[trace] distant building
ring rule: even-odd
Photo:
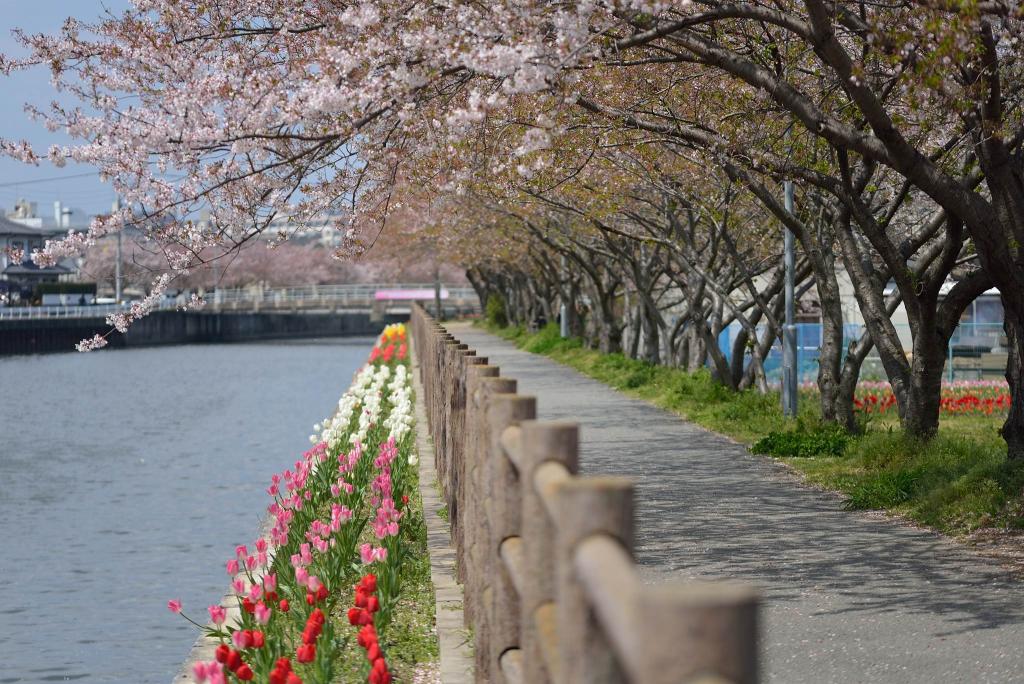
[[[13,218],[0,217],[0,301],[9,303],[22,299],[30,298],[34,287],[39,283],[58,282],[72,279],[76,273],[75,269],[66,264],[59,264],[53,267],[41,268],[31,262],[30,257],[32,250],[41,248],[46,240],[55,238],[65,234],[63,230],[48,229],[26,225],[24,220],[34,218],[28,215]],[[21,262],[13,263],[7,252],[8,249],[24,249],[24,256]]]
[[[37,213],[37,204],[34,202],[29,202],[25,199],[19,198],[15,203],[15,207],[13,211],[7,212],[6,218],[16,223],[33,228],[40,229],[44,227],[42,218]]]

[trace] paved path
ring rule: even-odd
[[[870,515],[843,511],[838,497],[802,486],[778,464],[748,454],[744,448],[644,402],[627,397],[546,358],[516,350],[511,344],[459,323],[449,330],[519,382],[519,392],[537,396],[539,418],[577,420],[581,425],[583,473],[629,474],[638,481],[638,557],[648,577],[725,578],[754,582],[765,596],[765,681],[788,684],[840,682],[1024,682],[1024,584],[1008,579],[1004,570],[931,533],[910,528]]]

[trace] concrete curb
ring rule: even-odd
[[[416,449],[419,456],[419,487],[427,530],[427,542],[431,568],[431,578],[435,593],[435,619],[440,651],[440,679],[443,684],[471,684],[474,680],[473,657],[470,635],[464,624],[464,600],[463,589],[456,580],[455,552],[451,544],[449,526],[439,513],[444,504],[438,491],[433,446],[428,434],[426,410],[423,400],[423,388],[418,375],[419,368],[418,357],[413,353],[413,368],[411,373],[415,395]]]
[[[214,660],[215,651],[220,642],[214,638],[201,634],[197,639],[179,670],[178,674],[172,679],[172,684],[191,684],[195,681],[193,677],[193,665],[199,661],[208,662]],[[239,621],[240,611],[237,598],[232,591],[228,590],[221,599],[219,604],[226,608],[227,614],[225,625],[237,625]],[[274,523],[272,516],[267,515],[264,519],[260,529],[260,536],[269,543],[269,533]],[[253,577],[262,578],[263,572],[255,572]],[[268,551],[269,563],[273,561],[273,553]],[[208,623],[208,627],[213,627],[212,623]]]

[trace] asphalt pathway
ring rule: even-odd
[[[872,515],[843,511],[839,497],[806,487],[772,460],[750,455],[743,447],[648,404],[626,396],[549,359],[521,351],[493,336],[460,323],[448,329],[519,383],[519,392],[537,396],[539,419],[575,420],[581,424],[582,473],[629,475],[637,481],[638,558],[646,578],[732,579],[754,583],[764,594],[764,681],[789,684],[842,682],[1024,682],[1024,583],[1010,578],[1006,570],[937,535]]]

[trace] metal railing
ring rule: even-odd
[[[130,302],[119,304],[62,306],[0,307],[0,320],[39,319],[62,318],[105,318],[111,314],[128,310],[131,306]],[[157,310],[171,310],[177,308],[178,304],[172,300],[161,301],[156,307]]]
[[[632,557],[634,483],[623,477],[578,477],[579,431],[577,424],[536,421],[536,399],[516,394],[517,383],[453,337],[420,307],[413,307],[411,327],[437,463],[438,478],[448,509],[460,580],[465,585],[465,618],[474,631],[475,681],[517,684],[643,682],[674,684],[690,682],[751,683],[758,681],[757,596],[750,588],[727,583],[643,585]]]
[[[434,288],[434,283],[371,283],[365,284],[318,285],[275,288],[260,288],[256,287],[220,289],[214,293],[213,300],[222,304],[229,305],[235,302],[259,302],[270,305],[277,303],[284,305],[308,302],[332,302],[342,304],[356,304],[369,306],[378,300],[377,295],[378,291],[397,290],[417,290],[428,294],[431,299]],[[442,286],[442,298],[447,301],[477,301],[477,294],[472,288]]]
[[[435,285],[431,283],[357,284],[307,286],[276,288],[238,288],[218,289],[206,296],[206,306],[199,311],[282,309],[358,309],[369,310],[375,307],[390,309],[412,301],[401,297],[381,299],[377,294],[395,290],[418,291],[432,298]],[[110,314],[130,308],[130,303],[103,305],[0,307],[0,320],[63,318],[105,318]],[[443,307],[451,313],[476,313],[480,311],[480,304],[476,293],[472,288],[442,286]],[[162,300],[156,308],[160,310],[172,310],[188,302],[184,297]]]

